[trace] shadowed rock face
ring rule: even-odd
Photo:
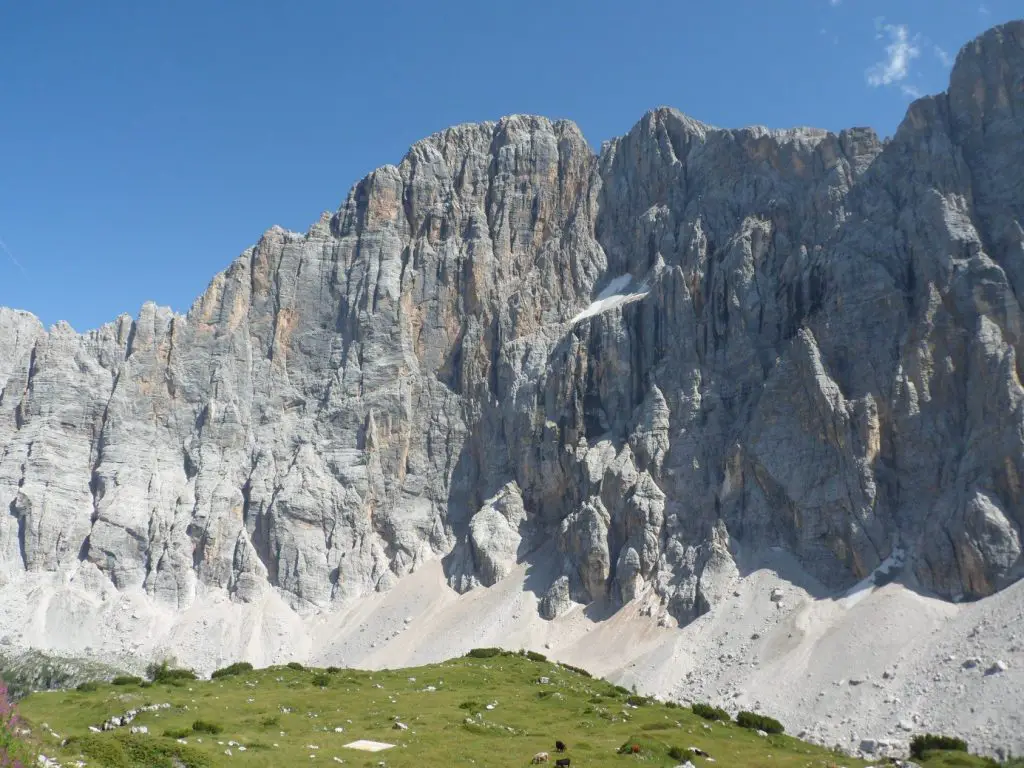
[[[784,545],[827,585],[841,587],[863,578],[898,546],[907,551],[907,573],[924,588],[953,599],[984,597],[1022,576],[1024,420],[1020,366],[1024,253],[1024,21],[995,28],[960,51],[948,93],[915,101],[895,137],[882,144],[871,130],[718,130],[665,108],[653,112],[595,156],[574,124],[521,116],[449,129],[415,145],[399,166],[383,166],[356,185],[337,214],[323,216],[304,236],[273,228],[213,281],[185,317],[152,305],[83,336],[60,324],[46,332],[32,315],[0,309],[0,579],[25,571],[98,570],[120,588],[142,587],[156,599],[183,610],[203,587],[223,588],[243,602],[275,587],[299,610],[327,606],[387,587],[426,560],[443,558],[452,588],[489,586],[549,540],[562,556],[561,572],[539,605],[551,617],[579,601],[645,599],[683,623],[708,608],[748,549]]]

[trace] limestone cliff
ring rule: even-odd
[[[242,603],[275,589],[298,610],[329,607],[389,585],[428,560],[442,559],[450,585],[459,591],[492,585],[547,541],[558,549],[561,576],[542,586],[541,613],[554,617],[575,602],[644,600],[667,621],[687,622],[708,607],[751,549],[788,547],[817,578],[836,588],[858,581],[899,547],[907,552],[907,579],[950,599],[984,597],[1022,577],[1024,434],[1020,356],[1024,286],[1024,21],[993,29],[960,51],[946,93],[917,100],[893,139],[883,142],[870,130],[721,130],[661,108],[595,155],[573,123],[521,116],[445,130],[416,144],[398,166],[382,166],[355,186],[340,209],[300,235],[273,228],[215,279],[184,317],[153,305],[81,336],[63,324],[46,331],[32,315],[0,309],[0,580],[53,570],[141,590],[181,611],[203,590],[224,589]]]

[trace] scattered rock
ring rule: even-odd
[[[986,670],[985,675],[994,675],[1003,672],[1008,668],[1006,663],[1001,660],[997,660]]]

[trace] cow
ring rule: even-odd
[[[558,740],[555,744],[555,748],[556,752],[562,753],[566,751],[566,746],[564,742]]]
[[[549,754],[546,752],[539,752],[532,757],[531,764],[537,765],[535,764],[545,763],[549,761]]]
[[[570,758],[563,758],[555,761],[556,768],[569,768],[570,764]]]

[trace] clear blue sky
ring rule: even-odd
[[[451,124],[529,112],[576,120],[594,146],[625,132],[650,108],[669,104],[701,120],[725,127],[811,125],[833,129],[868,124],[887,136],[894,131],[914,93],[940,92],[947,84],[949,60],[963,43],[990,26],[1024,14],[1018,0],[667,0],[372,1],[154,0],[6,0],[0,11],[0,304],[34,311],[47,325],[65,318],[80,332],[138,308],[147,299],[184,311],[214,275],[273,223],[303,232],[323,210],[336,210],[352,184],[376,166],[399,160],[414,141]]]

